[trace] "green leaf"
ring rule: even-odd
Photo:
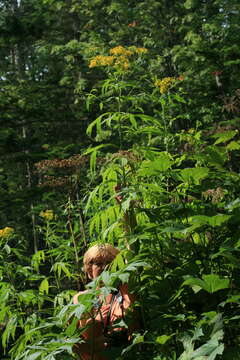
[[[205,287],[204,281],[198,278],[194,277],[189,277],[189,276],[188,277],[184,277],[186,280],[183,282],[182,286],[187,285],[191,286],[194,292],[196,293],[200,290],[198,289],[204,289]],[[198,288],[195,290],[196,285]]]
[[[160,335],[162,336],[158,336],[156,339],[156,342],[162,345],[163,345],[170,339],[171,339],[172,336],[166,335]]]
[[[10,252],[11,254],[11,247],[7,244],[5,244],[4,248],[3,248],[9,256]]]
[[[42,281],[39,287],[39,292],[40,294],[44,294],[44,293],[48,294],[49,290],[49,283],[47,278],[46,278],[43,280]]]
[[[218,291],[224,289],[228,288],[230,283],[229,279],[225,278],[226,279],[222,279],[216,274],[210,274],[206,275],[203,275],[203,279],[196,278],[194,277],[186,277],[186,279],[182,285],[182,286],[187,285],[191,286],[194,291],[194,286],[197,286],[206,291],[210,293],[213,293]]]
[[[76,319],[80,319],[86,308],[87,307],[83,304],[79,303],[79,305],[78,303],[75,310],[74,311],[74,315],[78,318]]]
[[[216,167],[222,169],[222,168],[224,164],[227,160],[227,155],[225,149],[221,148],[216,147],[218,146],[210,146],[209,148],[208,146],[206,150],[208,162]]]
[[[218,133],[213,136],[213,138],[217,138],[217,139],[214,144],[215,145],[222,143],[224,143],[232,139],[238,132],[238,130],[230,130],[232,131],[227,131],[222,133]]]
[[[42,355],[42,351],[36,351],[38,352],[34,352],[33,354],[27,356],[27,359],[30,360],[35,360],[41,356]]]
[[[103,271],[101,275],[101,278],[104,284],[107,285],[108,285],[111,279],[110,273],[107,271]]]
[[[8,343],[10,339],[10,335],[11,336],[13,340],[14,339],[17,326],[18,322],[18,316],[14,314],[14,315],[11,316],[7,323],[7,325],[2,335],[2,344],[3,348],[6,348]]]
[[[69,266],[69,264],[62,262],[57,262],[53,265],[53,269],[55,273],[56,272],[59,279],[61,277],[62,271],[69,279],[71,276],[71,274],[68,268]]]
[[[232,211],[237,208],[240,208],[240,198],[236,198],[236,199],[232,201],[225,206],[225,208],[231,212]]]
[[[35,304],[39,301],[38,300],[37,296],[36,291],[32,290],[29,289],[29,290],[22,291],[18,293],[18,297],[21,302],[27,305],[31,304],[29,303]]]
[[[94,174],[96,169],[96,163],[97,151],[95,151],[91,153],[90,160],[90,169],[92,174]]]
[[[122,282],[123,283],[127,283],[129,280],[129,275],[130,277],[129,273],[121,273],[123,274],[119,274],[118,278],[119,276],[119,278]]]
[[[180,176],[184,182],[191,183],[195,183],[193,184],[199,185],[201,180],[202,180],[207,177],[209,173],[209,169],[204,167],[198,167],[194,168],[186,168],[182,170],[181,169]]]
[[[219,345],[219,342],[216,340],[209,340],[208,342],[200,347],[192,353],[192,359],[196,359],[202,356],[207,356],[207,359],[209,360],[213,360],[215,359],[217,355],[221,355],[222,354],[224,349],[224,345],[222,344]]]
[[[184,6],[186,9],[190,9],[194,7],[196,2],[196,0],[186,0],[184,4]]]
[[[210,274],[206,275],[203,275],[203,279],[205,283],[205,288],[208,292],[213,293],[218,291],[229,287],[229,283],[230,283],[229,279],[225,278],[226,279],[222,279],[216,274]]]
[[[112,263],[111,267],[111,271],[114,272],[118,269],[123,269],[125,266],[124,258],[123,257],[121,251],[116,257]]]
[[[228,221],[231,217],[230,215],[218,214],[217,215],[210,217],[209,217],[208,221],[210,226],[217,227],[215,226],[220,226],[224,223]]]
[[[134,115],[132,114],[128,114],[130,122],[133,128],[133,129],[137,129],[138,125],[137,127],[137,122]]]
[[[96,152],[101,149],[108,147],[116,147],[116,145],[109,143],[105,144],[103,144],[93,147],[88,148],[83,154],[83,155],[87,155],[92,153],[95,152]]]
[[[189,217],[189,222],[195,224],[209,225],[213,227],[220,226],[226,222],[231,218],[231,215],[219,214],[213,216],[199,215],[194,216],[190,218]]]
[[[229,143],[226,148],[231,151],[234,150],[239,150],[240,148],[240,143],[235,141],[233,141]]]
[[[240,304],[240,294],[238,295],[233,295],[229,297],[226,301],[226,303],[235,303]]]
[[[140,176],[152,176],[157,175],[161,172],[164,172],[168,170],[171,166],[173,162],[171,156],[171,155],[166,152],[162,152],[156,156],[155,160],[152,161],[148,160],[143,161],[143,162],[138,172]]]

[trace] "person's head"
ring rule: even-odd
[[[84,270],[87,274],[90,279],[94,279],[100,275],[107,265],[111,263],[119,252],[119,250],[111,245],[112,244],[96,244],[88,249],[84,255],[83,260],[83,264]]]

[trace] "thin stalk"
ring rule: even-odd
[[[75,257],[75,262],[77,270],[77,273],[80,274],[80,263],[79,259],[78,252],[77,242],[75,238],[72,224],[71,215],[71,209],[70,207],[71,201],[69,196],[67,207],[68,215],[68,225],[70,234],[74,249]],[[81,287],[80,281],[78,277],[77,279],[77,288],[80,289]]]
[[[121,115],[120,116],[121,108],[121,102],[122,90],[120,86],[119,93],[117,98],[118,106],[118,114],[119,112],[118,125],[119,141],[119,145],[121,151],[122,148],[122,130]],[[122,82],[122,79],[121,80]]]
[[[162,115],[164,126],[164,142],[166,151],[168,152],[169,148],[168,146],[167,133],[168,129],[166,121],[165,106],[165,100],[161,102],[162,110]]]
[[[50,251],[51,249],[50,241],[48,240],[50,236],[50,230],[49,221],[47,221],[46,230],[46,243]],[[54,276],[57,286],[59,292],[60,289],[60,284],[56,274],[54,270],[53,273],[54,271]],[[54,261],[52,256],[50,253],[50,261],[53,269]]]
[[[83,218],[82,213],[82,211],[79,205],[79,219],[79,220],[81,232],[83,240],[84,245],[86,248],[87,244],[86,235],[85,231]],[[79,204],[80,202],[78,191],[76,193],[77,203]]]

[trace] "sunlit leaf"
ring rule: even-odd
[[[170,155],[166,152],[162,152],[156,156],[155,160],[151,161],[149,160],[145,160],[142,164],[138,172],[140,176],[151,176],[159,174],[160,172],[164,172],[168,170],[171,166],[173,162]]]
[[[233,141],[229,143],[226,148],[228,148],[226,149],[232,151],[235,150],[239,150],[240,148],[240,143],[235,141]]]
[[[220,143],[224,143],[232,139],[238,132],[238,130],[230,130],[232,131],[227,131],[219,133],[214,134],[213,138],[217,138],[217,139],[214,144],[215,145],[216,145]]]
[[[198,167],[194,168],[186,168],[182,170],[181,169],[180,175],[182,179],[184,182],[193,183],[197,185],[200,184],[200,181],[207,177],[209,173],[209,169],[207,168],[201,167]]]
[[[193,277],[186,277],[186,278],[182,285],[188,285],[192,287],[196,286],[210,293],[213,293],[218,291],[224,289],[228,288],[230,283],[229,279],[225,278],[225,279],[219,277],[219,275],[215,274],[206,274],[208,275],[203,275],[202,279],[197,278]]]
[[[46,278],[44,279],[43,279],[39,287],[39,292],[42,294],[48,294],[49,290],[49,283],[47,278]]]
[[[164,345],[168,340],[172,338],[172,336],[166,335],[160,335],[162,336],[158,336],[156,339],[156,342],[162,345]]]

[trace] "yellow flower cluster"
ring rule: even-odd
[[[89,68],[91,68],[99,66],[107,66],[112,65],[115,59],[114,56],[105,56],[99,55],[95,57],[90,61]]]
[[[139,54],[147,53],[149,51],[145,48],[137,48],[136,46],[135,51],[138,55]]]
[[[47,210],[45,211],[41,211],[39,215],[40,216],[44,218],[45,220],[49,221],[53,219],[54,218],[54,214],[52,210]]]
[[[13,234],[14,230],[14,229],[10,227],[6,227],[2,229],[0,229],[0,238],[4,238],[8,237]]]
[[[130,68],[130,63],[127,57],[126,57],[122,55],[117,58],[116,59],[115,63],[115,67],[118,67],[122,69],[123,70],[128,70],[129,66]]]
[[[89,68],[91,68],[101,66],[112,66],[121,70],[128,70],[130,66],[130,64],[129,57],[130,57],[135,54],[140,55],[148,52],[146,51],[149,51],[145,48],[138,48],[134,46],[127,48],[126,48],[122,46],[118,46],[111,49],[110,50],[110,55],[108,56],[99,55],[95,57],[90,61]]]
[[[110,54],[114,55],[115,56],[123,56],[125,57],[133,55],[133,52],[132,51],[127,49],[122,46],[119,46],[115,47],[111,49],[110,50]]]
[[[159,88],[161,94],[163,94],[167,92],[169,88],[173,83],[175,80],[175,78],[173,77],[166,77],[162,79],[163,80],[157,79],[154,84],[154,85]]]

